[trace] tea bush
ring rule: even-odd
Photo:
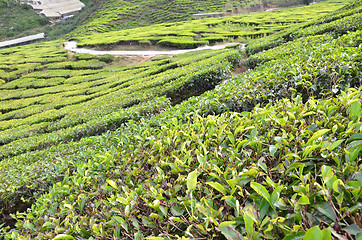
[[[259,38],[288,28],[295,23],[300,23],[320,17],[347,4],[348,2],[329,0],[331,1],[324,1],[314,5],[294,8],[282,9],[272,12],[265,12],[246,15],[238,15],[229,17],[205,19],[172,23],[165,23],[131,29],[112,31],[107,31],[99,30],[100,34],[89,35],[85,34],[74,35],[71,39],[77,39],[79,47],[105,47],[110,48],[120,44],[132,45],[136,44],[143,45],[157,44],[163,46],[167,46],[181,48],[194,48],[198,46],[231,40],[242,39]]]
[[[145,65],[141,72],[138,68],[130,69],[120,67],[110,68],[104,68],[106,63],[96,59],[72,61],[65,61],[43,65],[36,71],[29,73],[18,79],[2,85],[0,110],[2,114],[0,118],[0,158],[3,159],[30,151],[47,148],[52,145],[79,139],[87,136],[100,134],[104,131],[113,129],[123,122],[97,127],[95,119],[106,118],[112,114],[161,96],[168,96],[176,102],[211,88],[229,76],[233,65],[237,64],[241,57],[237,50],[223,50],[217,52],[207,51],[185,55],[185,57],[176,57],[172,60],[158,62],[154,61]],[[84,131],[72,130],[87,123],[92,121],[98,131]],[[12,92],[7,90],[16,88],[20,89]],[[33,89],[44,89],[41,91],[30,91]]]
[[[352,224],[358,220],[357,204],[361,196],[360,157],[361,145],[358,140],[361,133],[361,91],[351,90],[335,98],[320,101],[310,100],[304,104],[299,96],[293,100],[283,100],[264,108],[256,107],[252,112],[226,113],[216,116],[202,117],[196,113],[191,113],[183,120],[173,117],[159,127],[153,128],[146,124],[132,125],[115,140],[117,147],[105,154],[91,157],[87,162],[71,162],[72,174],[68,173],[33,205],[30,212],[18,215],[18,227],[23,229],[20,233],[35,237],[51,238],[64,236],[132,238],[155,237],[168,238],[172,236],[201,237],[236,236],[240,239],[247,237],[287,238],[308,235],[317,230],[314,226],[326,227],[333,236],[351,235],[356,237],[359,233],[351,229],[358,229],[358,225]],[[13,232],[12,236],[19,237],[19,233]],[[348,212],[347,216],[341,216],[342,212]]]
[[[267,37],[260,40],[251,41],[247,43],[246,50],[247,55],[251,55],[261,51],[276,47],[284,43],[298,38],[304,36],[311,36],[326,33],[330,33],[333,37],[337,37],[341,35],[346,34],[350,31],[361,30],[361,25],[360,18],[362,10],[362,6],[360,1],[356,1],[335,12],[333,12],[319,19],[292,27],[292,28],[283,30],[276,34]]]
[[[70,74],[57,90],[53,87],[39,88],[39,93],[30,88],[8,89],[0,91],[0,118],[9,120],[1,121],[0,150],[3,159],[0,163],[0,208],[6,219],[12,214],[16,221],[14,225],[0,227],[1,237],[5,239],[214,239],[358,239],[362,237],[360,218],[362,142],[361,30],[352,30],[345,34],[332,34],[337,28],[319,36],[315,30],[272,49],[258,53],[239,63],[245,55],[236,50],[194,52],[172,57],[163,57],[139,65],[123,67],[109,66],[96,70],[67,70]],[[232,66],[249,65],[250,70],[230,78]],[[348,18],[334,18],[318,25],[322,29],[344,20],[348,22]],[[337,14],[352,11],[360,5],[353,4]],[[37,71],[24,75],[24,79],[33,79]],[[38,114],[42,104],[52,109]],[[39,68],[50,75],[51,69]],[[13,214],[15,208],[23,211]]]
[[[99,56],[98,59],[99,60],[106,63],[111,63],[115,60],[115,56],[108,54],[104,54],[106,55]]]

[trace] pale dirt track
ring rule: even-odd
[[[167,55],[172,55],[181,54],[189,52],[204,50],[209,49],[216,50],[223,49],[228,46],[239,44],[237,43],[228,43],[219,45],[211,46],[207,46],[199,47],[195,49],[183,49],[177,50],[155,51],[146,51],[148,50],[141,51],[139,50],[135,51],[109,50],[102,51],[83,48],[79,48],[76,46],[78,42],[72,41],[70,42],[66,42],[63,44],[64,48],[65,49],[75,53],[87,53],[95,55],[103,55],[107,54],[114,55],[137,55],[146,56]]]

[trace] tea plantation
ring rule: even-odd
[[[228,48],[223,50],[194,52],[181,55],[155,57],[150,61],[128,66],[120,66],[119,58],[99,57],[88,54],[71,54],[62,49],[60,40],[0,50],[0,238],[7,239],[226,239],[349,239],[362,239],[362,121],[362,26],[361,17],[362,1],[342,2],[336,11],[303,21],[301,17],[281,30],[266,37],[247,41],[245,50]],[[117,40],[117,34],[107,33],[109,37],[82,37],[82,42],[99,40],[111,45]],[[212,19],[226,28],[230,26],[221,19]],[[200,21],[192,21],[194,28],[201,26]],[[135,29],[133,39],[142,31]],[[118,40],[124,37],[118,32]]]
[[[288,28],[297,23],[301,23],[310,20],[323,16],[342,7],[346,2],[338,0],[329,0],[314,5],[292,8],[280,9],[275,11],[219,18],[211,18],[192,21],[188,21],[172,23],[165,23],[149,26],[139,28],[108,32],[99,34],[85,35],[87,34],[71,35],[71,39],[79,41],[78,47],[102,47],[111,48],[121,44],[145,45],[156,45],[179,48],[195,48],[198,46],[226,41],[244,41],[248,39],[261,37]]]
[[[111,1],[99,1],[103,3],[102,7],[83,24],[70,34],[70,36],[79,35],[90,35],[94,33],[114,31],[124,29],[128,29],[143,26],[147,26],[158,23],[173,22],[188,20],[192,20],[194,18],[193,14],[203,13],[226,12],[230,15],[233,12],[245,11],[249,12],[256,11],[274,6],[288,6],[304,4],[304,0],[291,0],[287,1],[281,0],[265,0],[263,1],[257,0],[176,0],[113,0]]]
[[[11,0],[0,0],[0,40],[21,37],[43,32],[45,32],[47,40],[52,40],[60,38],[65,34],[72,36],[77,35],[87,35],[97,32],[104,32],[150,25],[157,23],[171,22],[194,19],[193,14],[198,13],[224,12],[228,15],[242,11],[243,12],[260,11],[272,7],[292,6],[296,5],[305,4],[307,0],[266,0],[262,1],[258,0],[199,0],[195,1],[185,0],[113,0],[109,1],[101,0],[81,0],[86,5],[81,12],[74,15],[70,20],[58,22],[56,25],[50,23],[48,18],[36,14],[29,5],[22,3],[25,1]],[[77,26],[77,30],[73,31]]]
[[[164,58],[141,65],[130,67],[106,67],[107,64],[94,57],[90,59],[84,59],[83,55],[76,55],[71,58],[66,51],[61,49],[59,43],[54,42],[0,50],[2,65],[3,79],[0,88],[1,103],[0,128],[0,158],[3,159],[29,151],[46,148],[57,143],[66,142],[87,136],[99,134],[110,128],[117,128],[122,123],[133,118],[138,118],[149,111],[157,111],[166,106],[149,106],[148,101],[157,99],[163,96],[171,97],[176,102],[205,90],[212,88],[219,82],[227,78],[233,65],[237,64],[240,54],[235,50],[227,50],[215,52],[210,51],[171,58]]]

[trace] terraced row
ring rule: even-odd
[[[278,33],[264,38],[258,41],[256,40],[249,41],[245,52],[249,55],[281,45],[281,44],[298,38],[304,36],[312,36],[325,33],[329,33],[335,38],[341,35],[346,34],[350,31],[355,31],[361,28],[361,15],[362,9],[361,2],[356,1],[353,8],[351,9],[347,6],[342,8],[338,11],[333,12],[322,18],[306,23],[298,25],[288,29],[283,30]]]
[[[65,238],[180,239],[211,238],[250,239],[303,238],[309,240],[316,236],[356,239],[361,238],[359,220],[362,178],[361,160],[362,109],[361,79],[362,69],[360,40],[362,36],[361,29],[332,37],[333,28],[328,34],[304,37],[253,56],[244,62],[254,68],[223,83],[215,89],[171,107],[162,98],[145,104],[144,109],[160,104],[167,109],[154,116],[146,114],[128,122],[121,129],[98,136],[56,146],[44,151],[35,151],[4,160],[0,164],[1,183],[0,188],[3,212],[7,211],[22,198],[33,204],[29,212],[17,214],[17,224],[13,230],[2,228],[5,239],[37,238],[42,239]],[[180,57],[180,65],[187,67],[186,59],[197,55],[189,54]],[[141,69],[136,67],[127,70]]]
[[[81,35],[88,35],[94,32],[105,32],[142,26],[155,24],[158,23],[182,21],[188,19],[192,19],[192,14],[202,12],[218,12],[223,11],[227,4],[226,0],[217,1],[213,0],[202,1],[178,0],[174,1],[162,0],[149,0],[145,1],[135,0],[115,0],[111,1],[107,1],[99,11],[85,24],[78,28],[72,33],[69,35],[73,36],[74,34]],[[241,3],[255,2],[248,0]],[[232,1],[236,3],[238,1]]]
[[[264,36],[281,30],[287,28],[293,24],[308,21],[323,16],[332,11],[344,6],[349,1],[327,0],[310,6],[282,9],[272,12],[267,12],[212,19],[206,19],[173,23],[166,23],[154,25],[150,27],[143,27],[130,30],[123,30],[83,36],[79,36],[73,35],[72,38],[80,42],[78,46],[91,47],[107,46],[107,48],[122,44],[157,45],[180,48],[195,48],[198,46],[226,41],[242,40]]]
[[[113,119],[117,112],[133,107],[137,108],[149,100],[166,95],[176,101],[183,99],[192,94],[211,88],[220,81],[225,79],[231,71],[232,65],[236,63],[240,55],[234,50],[228,50],[216,52],[208,51],[201,53],[186,55],[182,57],[165,58],[134,67],[105,67],[107,64],[96,59],[84,60],[73,59],[64,52],[57,50],[62,55],[56,58],[63,61],[47,64],[38,62],[33,56],[42,57],[40,52],[34,52],[28,56],[13,51],[11,55],[6,55],[11,50],[5,50],[0,53],[6,56],[3,63],[6,67],[9,74],[22,70],[22,76],[12,80],[7,79],[7,83],[0,85],[0,158],[2,159],[28,151],[45,148],[64,141],[75,140],[85,136],[99,134],[108,129],[118,127],[119,123],[112,126],[97,126],[108,117]],[[18,65],[17,59],[37,63],[31,65],[31,70],[24,71],[23,64]],[[124,122],[130,116],[119,116],[118,122]],[[48,46],[44,44],[40,44],[44,49]],[[87,131],[81,130],[87,126]],[[88,126],[91,121],[93,126]],[[25,47],[26,51],[31,47]]]

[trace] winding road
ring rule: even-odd
[[[199,47],[195,49],[183,49],[177,50],[155,51],[118,51],[120,50],[112,51],[102,51],[83,48],[78,48],[77,46],[77,42],[73,41],[69,42],[65,42],[64,45],[64,49],[71,51],[75,53],[87,53],[95,55],[103,55],[107,54],[116,55],[139,55],[146,56],[167,55],[173,55],[186,53],[188,52],[204,50],[209,49],[216,50],[223,49],[228,46],[232,45],[236,45],[239,43],[228,43],[220,45]],[[241,46],[244,47],[244,45]]]

